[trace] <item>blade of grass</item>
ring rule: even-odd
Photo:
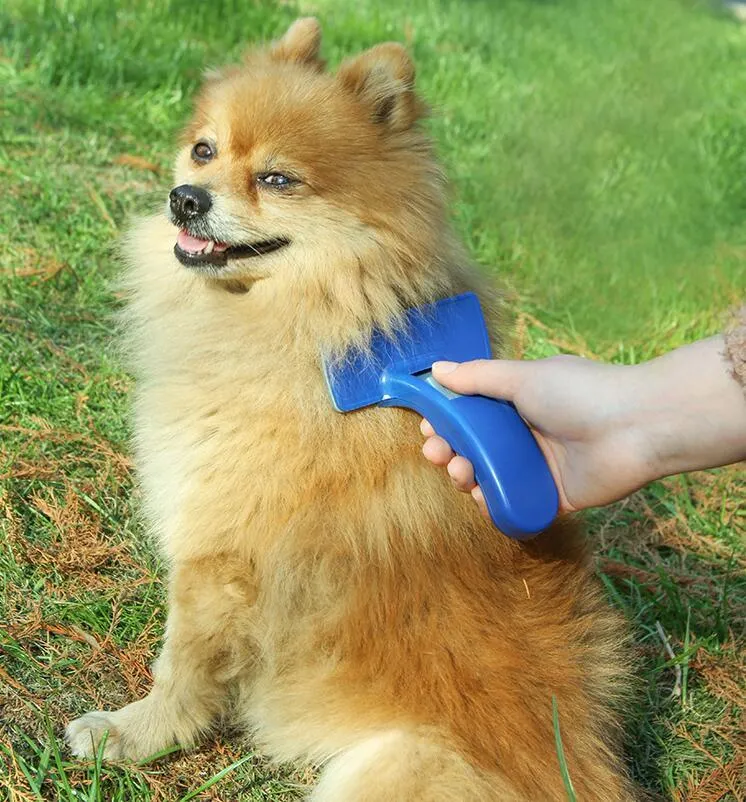
[[[182,751],[182,746],[178,745],[174,745],[146,757],[136,762],[135,765],[140,766],[144,766],[169,755]]]
[[[196,797],[203,792],[207,790],[223,778],[228,774],[253,758],[253,754],[249,754],[229,765],[218,772],[197,788],[189,792],[180,799],[179,802],[188,802]]]
[[[691,607],[688,605],[684,643],[684,657],[681,668],[681,703],[684,708],[687,704],[688,679],[689,663],[690,632],[691,614]]]
[[[11,762],[18,766],[18,767],[26,778],[33,793],[36,794],[37,798],[43,802],[43,797],[41,791],[41,787],[36,778],[34,778],[32,770],[22,755],[18,753],[10,746],[0,742],[0,751],[6,754]]]
[[[552,699],[552,712],[553,726],[555,738],[555,745],[561,773],[567,796],[569,802],[577,802],[577,800],[571,778],[570,778],[563,747],[560,729],[559,716],[557,698],[553,694]]]

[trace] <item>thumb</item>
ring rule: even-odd
[[[437,382],[458,393],[467,395],[478,394],[509,401],[513,401],[518,392],[524,373],[522,369],[524,365],[519,361],[511,360],[486,360],[482,359],[463,363],[447,362],[435,362],[432,367],[433,375]]]

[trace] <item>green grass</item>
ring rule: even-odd
[[[173,754],[143,766],[80,765],[59,749],[62,722],[88,709],[121,705],[146,690],[164,619],[161,565],[141,529],[127,456],[129,380],[116,356],[113,244],[128,215],[165,197],[173,138],[189,113],[189,97],[204,66],[237,57],[247,42],[275,35],[299,13],[317,12],[325,26],[325,53],[332,65],[348,53],[388,38],[407,42],[416,56],[419,86],[436,111],[430,124],[454,185],[453,212],[474,256],[505,283],[516,311],[516,351],[531,358],[566,350],[631,363],[717,330],[746,284],[746,31],[703,3],[668,0],[502,0],[408,0],[285,2],[111,2],[6,0],[1,9],[0,254],[0,577],[0,800],[294,799],[307,776],[274,772],[229,733],[190,755]],[[628,722],[630,765],[636,777],[667,799],[738,799],[744,764],[738,709],[746,704],[744,486],[736,469],[670,479],[587,517],[608,596],[632,621],[642,683]],[[675,657],[667,655],[656,623],[666,635]]]
[[[559,719],[559,713],[556,696],[552,695],[552,712],[553,726],[555,737],[556,752],[568,802],[577,802],[577,799],[567,765],[564,750],[561,734]]]

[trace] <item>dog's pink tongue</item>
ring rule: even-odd
[[[177,243],[182,250],[193,253],[200,253],[208,244],[209,240],[200,239],[191,235],[184,230],[180,230],[177,239]]]
[[[184,230],[180,230],[177,237],[177,243],[182,250],[192,253],[200,253],[206,248],[210,240],[201,239],[193,236]],[[229,246],[225,243],[216,243],[214,245],[214,251],[220,252],[226,250]]]

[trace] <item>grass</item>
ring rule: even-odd
[[[559,712],[556,697],[552,695],[552,710],[553,726],[555,737],[556,752],[568,802],[577,802],[577,798],[574,789],[567,765],[561,735],[559,719]]]
[[[408,43],[417,59],[420,87],[436,110],[430,125],[454,185],[453,212],[476,259],[504,282],[516,312],[515,351],[530,358],[565,351],[630,363],[718,330],[746,283],[746,72],[746,31],[703,3],[668,0],[532,0],[413,0],[282,2],[111,2],[6,0],[0,11],[1,144],[0,251],[0,481],[0,800],[294,800],[308,776],[273,771],[228,732],[192,754],[172,754],[142,766],[81,765],[59,750],[62,722],[88,709],[117,706],[146,691],[164,620],[161,566],[139,524],[127,445],[130,381],[117,359],[111,318],[116,307],[114,243],[129,214],[165,197],[173,138],[189,112],[189,97],[204,66],[237,57],[248,41],[275,35],[299,13],[317,12],[326,27],[326,55],[332,64],[349,52],[391,37]],[[669,800],[743,799],[745,743],[738,713],[746,707],[744,483],[736,468],[667,479],[610,508],[587,514],[600,574],[612,603],[624,610],[633,627],[642,683],[628,723],[630,765],[636,777]]]

